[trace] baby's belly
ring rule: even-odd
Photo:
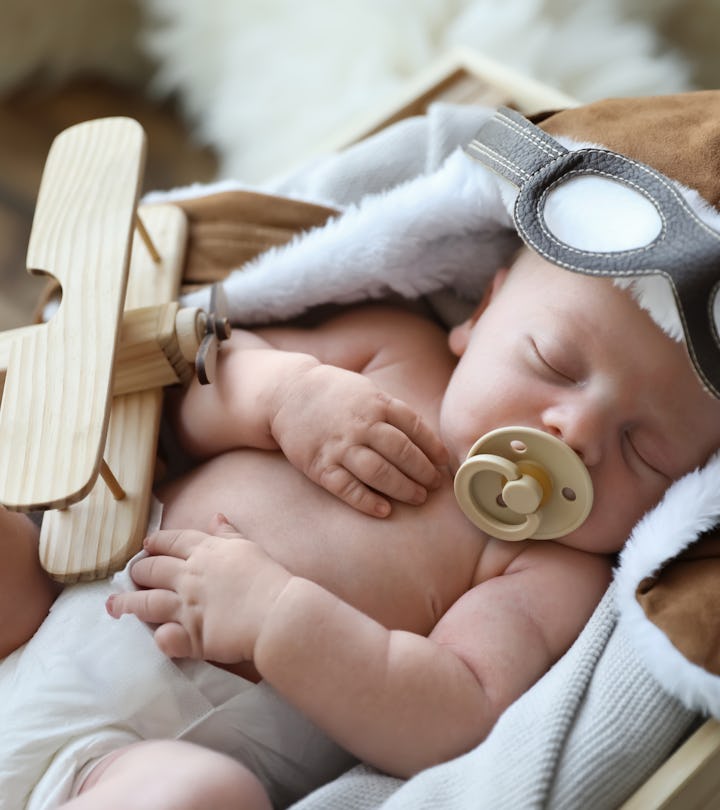
[[[238,450],[210,460],[157,493],[166,506],[162,525],[167,528],[193,528],[206,530],[212,515],[221,511],[243,535],[264,547],[273,557],[297,575],[312,579],[389,627],[427,634],[442,614],[470,586],[482,549],[481,534],[467,523],[454,502],[451,479],[420,508],[394,503],[391,517],[379,519],[363,515],[322,490],[287,463],[282,454],[263,451]]]

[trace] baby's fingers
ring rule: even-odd
[[[114,619],[126,614],[133,614],[140,620],[150,624],[159,625],[154,634],[154,640],[161,651],[171,658],[193,657],[193,646],[191,636],[183,626],[175,620],[180,608],[180,601],[176,593],[168,590],[152,589],[114,594],[106,600],[106,610]]]
[[[153,624],[160,624],[174,620],[178,613],[180,606],[180,601],[178,595],[172,591],[160,589],[145,590],[124,592],[111,595],[106,601],[106,610],[114,619],[126,614],[133,614],[142,621]]]
[[[356,510],[374,517],[385,517],[390,514],[391,506],[387,500],[363,484],[361,480],[344,467],[337,465],[333,465],[324,469],[317,482],[322,487]]]
[[[413,409],[401,400],[394,398],[387,405],[387,422],[399,430],[418,448],[423,452],[432,465],[443,466],[447,464],[449,460],[448,452],[440,438]]]
[[[197,546],[201,544],[205,538],[205,534],[194,530],[177,529],[160,530],[148,536],[144,542],[144,547],[149,554],[156,555],[163,555],[183,559],[187,559]]]
[[[368,435],[368,444],[371,449],[383,457],[392,466],[411,481],[427,489],[433,489],[440,485],[443,477],[435,464],[417,444],[402,430],[389,424],[379,422],[373,425]],[[380,486],[375,482],[362,479],[394,498],[410,502],[416,502],[406,485],[401,493],[389,490],[384,486]],[[396,478],[395,483],[401,480]]]
[[[388,425],[375,425],[375,432],[380,438],[381,453],[366,446],[355,446],[348,448],[343,458],[345,468],[357,479],[378,492],[396,500],[415,505],[423,504],[427,497],[427,487],[434,485],[439,473],[421,452],[402,433]],[[404,445],[395,458],[387,452],[387,446],[383,438],[383,434],[397,434],[396,446]],[[412,473],[410,477],[400,469],[401,465]],[[425,485],[418,483],[418,479],[424,480]],[[385,439],[389,442],[389,438],[385,435]]]
[[[154,639],[159,649],[166,655],[171,658],[179,658],[198,657],[193,655],[193,646],[191,636],[181,624],[174,622],[169,622],[158,627],[154,634]]]

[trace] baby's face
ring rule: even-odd
[[[606,279],[588,277],[558,268],[524,250],[511,271],[496,280],[490,301],[475,325],[466,322],[451,333],[451,347],[461,357],[444,397],[441,412],[441,431],[455,465],[459,465],[476,439],[494,428],[516,425],[538,428],[562,439],[581,456],[592,477],[595,498],[592,512],[584,525],[560,541],[572,546],[601,553],[619,550],[637,520],[658,501],[671,482],[701,464],[720,446],[720,402],[704,391],[692,369],[684,346],[666,336],[629,296]]]

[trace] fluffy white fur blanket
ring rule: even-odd
[[[231,0],[143,0],[148,20],[144,37],[148,51],[159,63],[155,86],[165,92],[177,92],[200,138],[216,148],[221,158],[221,176],[258,183],[321,150],[338,133],[392,102],[411,79],[454,46],[469,47],[585,101],[617,95],[640,95],[690,89],[690,59],[669,48],[658,31],[680,0],[593,0],[576,4],[567,0],[365,0],[330,0],[254,2]]]

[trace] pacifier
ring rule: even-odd
[[[454,477],[455,496],[464,514],[477,526],[492,536],[503,540],[550,539],[561,537],[576,529],[585,521],[592,507],[593,489],[590,476],[580,457],[563,441],[543,431],[531,428],[514,426],[493,430],[476,441]]]

